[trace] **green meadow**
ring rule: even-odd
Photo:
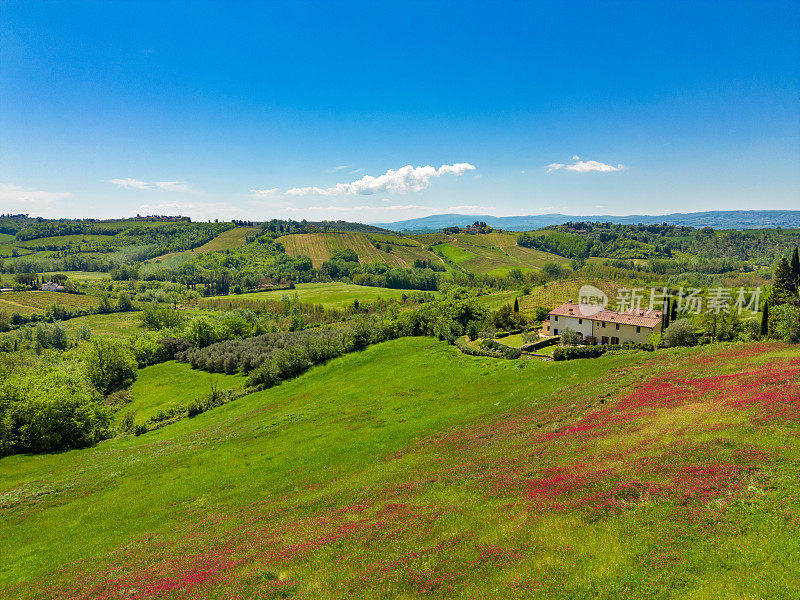
[[[96,314],[72,318],[62,322],[69,332],[76,332],[85,326],[90,328],[92,335],[115,337],[124,338],[134,335],[143,331],[139,323],[139,312],[124,312],[120,313]]]
[[[171,361],[146,367],[138,371],[137,377],[129,391],[130,403],[124,407],[124,412],[134,411],[136,424],[143,423],[161,410],[176,406],[182,407],[198,397],[209,394],[214,388],[222,390],[243,387],[246,380],[245,376],[210,373],[192,370],[188,364],[175,361]]]
[[[404,338],[343,356],[285,383],[143,435],[118,437],[89,449],[37,456],[17,455],[0,459],[0,586],[4,598],[104,597],[407,598],[786,598],[800,586],[797,516],[800,512],[800,449],[795,445],[799,365],[797,350],[781,344],[742,344],[621,355],[559,363],[474,358],[432,338]],[[209,375],[171,363],[144,369],[130,393],[142,412],[207,389]],[[773,397],[761,399],[765,379],[771,381]],[[142,394],[136,386],[164,388]],[[219,380],[236,386],[241,377]]]

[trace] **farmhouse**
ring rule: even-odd
[[[43,291],[64,291],[65,287],[57,283],[50,281],[42,284],[40,289]]]
[[[591,345],[600,344],[622,344],[626,342],[645,343],[649,335],[659,332],[661,328],[662,311],[643,309],[633,309],[623,312],[618,312],[604,309],[592,314],[582,314],[581,305],[571,302],[566,302],[549,313],[549,330],[554,337],[568,328],[578,333],[584,343]]]

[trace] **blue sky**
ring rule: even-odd
[[[285,2],[0,2],[0,211],[71,217],[108,217],[150,213],[186,214],[201,219],[327,218],[379,222],[446,212],[505,215],[556,212],[571,214],[660,214],[703,210],[800,208],[800,5],[796,2]]]

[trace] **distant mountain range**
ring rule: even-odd
[[[531,230],[553,225],[579,221],[598,222],[610,222],[624,224],[653,224],[664,223],[697,227],[709,226],[714,228],[725,229],[790,228],[800,228],[800,210],[755,210],[753,211],[713,211],[689,213],[677,213],[666,215],[629,215],[625,216],[605,215],[577,215],[551,214],[499,217],[484,215],[444,214],[387,223],[371,223],[375,226],[395,231],[433,231],[452,226],[465,226],[477,221],[483,221],[492,227],[515,231]]]

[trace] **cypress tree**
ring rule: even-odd
[[[513,309],[514,313],[518,313],[519,312],[519,308],[518,299],[516,298],[515,297]]]
[[[791,276],[794,288],[796,294],[800,288],[800,258],[798,255],[798,248],[799,247],[795,246],[790,263]]]
[[[773,278],[773,290],[771,297],[772,304],[777,305],[796,302],[797,291],[793,281],[792,270],[788,259],[784,256],[780,260],[774,271]]]
[[[760,332],[762,336],[766,336],[768,331],[769,309],[769,303],[765,300],[763,307],[762,313],[761,328]]]

